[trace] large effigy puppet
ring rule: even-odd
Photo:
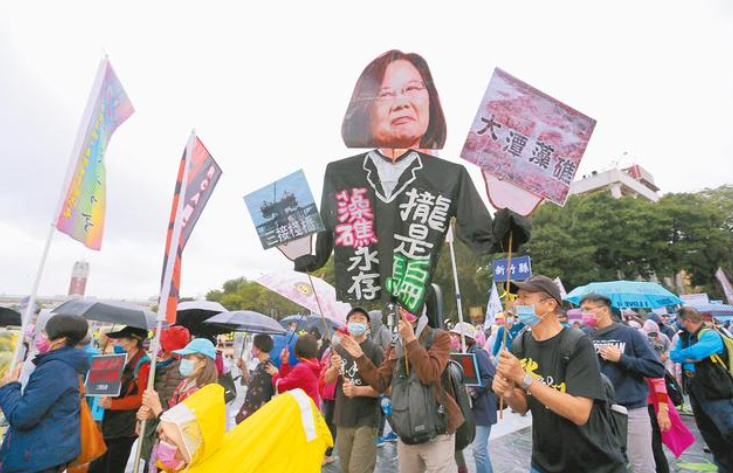
[[[418,54],[391,50],[373,60],[364,70],[358,80],[342,124],[342,136],[347,148],[370,148],[361,154],[329,163],[326,169],[320,210],[325,229],[317,235],[315,253],[295,258],[295,270],[308,272],[321,269],[334,254],[336,286],[339,299],[345,301],[395,303],[416,314],[422,313],[426,299],[431,297],[431,279],[448,231],[454,218],[457,237],[477,254],[508,251],[510,233],[513,250],[529,240],[531,227],[528,219],[506,209],[499,210],[492,219],[464,166],[435,156],[444,145],[447,134],[446,122],[436,87],[426,61]],[[436,324],[435,314],[428,313],[432,325]]]

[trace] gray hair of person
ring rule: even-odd
[[[689,320],[694,323],[698,323],[702,322],[702,313],[695,309],[691,307],[682,307],[679,311],[677,316],[683,319]]]

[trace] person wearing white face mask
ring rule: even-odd
[[[209,340],[200,338],[192,340],[185,348],[171,352],[182,357],[179,366],[180,373],[184,378],[176,388],[167,406],[162,405],[159,394],[153,389],[146,390],[142,399],[142,407],[137,414],[138,420],[148,420],[159,419],[165,410],[174,407],[205,386],[217,382],[217,372],[215,364],[216,350],[214,346]],[[150,457],[150,471],[154,472],[159,459],[158,450],[159,445],[155,445]]]
[[[374,471],[377,453],[376,440],[381,418],[380,414],[379,393],[366,383],[361,376],[354,358],[339,345],[335,345],[329,368],[325,371],[324,378],[326,384],[337,381],[334,420],[337,429],[336,448],[341,469],[345,473],[370,473]],[[376,367],[382,363],[384,355],[381,347],[367,337],[370,327],[370,316],[364,309],[356,307],[350,311],[346,319],[349,333]]]
[[[522,283],[512,283],[512,290],[518,293],[516,311],[519,321],[531,327],[531,331],[520,334],[512,346],[512,353],[503,349],[498,358],[497,372],[492,387],[494,392],[506,399],[513,410],[523,413],[531,409],[533,420],[533,445],[531,465],[531,473],[554,473],[582,471],[589,473],[622,473],[627,471],[619,442],[614,436],[602,410],[607,399],[591,339],[580,332],[562,326],[559,320],[562,299],[555,281],[545,276],[536,275]]]

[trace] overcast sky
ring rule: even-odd
[[[521,1],[443,2],[410,1],[326,2],[229,2],[231,6],[214,6],[216,2],[3,1],[0,10],[0,294],[26,294],[30,291],[79,122],[101,57],[106,50],[137,112],[114,134],[106,155],[108,194],[106,230],[101,252],[91,251],[62,234],[56,233],[39,293],[43,295],[66,294],[73,262],[82,259],[90,262],[89,296],[147,298],[158,293],[166,225],[180,156],[193,126],[225,172],[188,244],[183,261],[182,295],[200,296],[231,278],[290,267],[277,250],[263,251],[241,197],[302,167],[319,202],[325,164],[358,153],[343,146],[340,125],[356,80],[367,62],[392,47],[422,54],[431,67],[448,122],[448,140],[441,156],[455,162],[492,72],[498,66],[598,121],[579,173],[637,162],[650,171],[664,192],[694,191],[733,182],[733,60],[733,3],[729,1],[624,1],[602,2]],[[484,192],[479,172],[472,169],[475,184]]]

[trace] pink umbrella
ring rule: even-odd
[[[268,273],[254,280],[270,290],[309,310],[314,313],[321,314],[318,302],[323,310],[323,316],[344,324],[347,313],[351,310],[351,305],[337,300],[335,288],[323,280],[316,277],[311,277],[313,287],[307,274],[292,271],[286,272]],[[315,288],[318,297],[318,301],[312,289]]]

